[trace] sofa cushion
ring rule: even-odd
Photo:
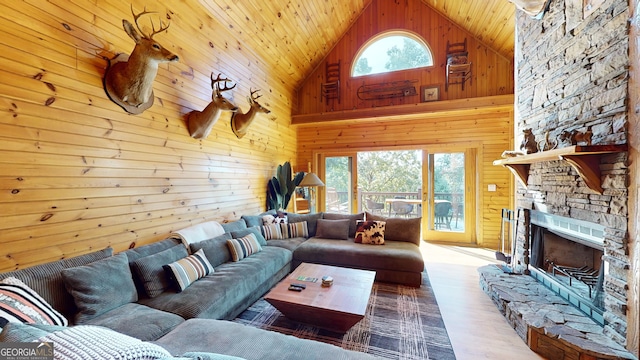
[[[384,244],[385,224],[387,224],[383,221],[375,221],[371,220],[367,221],[359,220],[357,222],[357,227],[355,239],[355,243],[372,244],[380,245]]]
[[[345,241],[338,241],[315,237],[308,240],[299,246],[294,252],[295,261],[363,269],[368,270],[391,270],[395,271],[421,273],[424,269],[424,263],[420,249],[417,245],[407,242],[385,240],[385,246],[372,246],[364,244],[355,243],[353,239]]]
[[[349,236],[349,229],[351,220],[347,219],[335,220],[319,219],[317,222],[316,237],[330,239],[348,240]]]
[[[356,220],[364,220],[364,213],[352,214],[347,214],[327,213],[323,213],[323,219],[333,220],[348,219],[350,220],[349,225],[349,233],[348,237],[355,238],[356,224]]]
[[[53,332],[38,339],[39,342],[53,342],[56,353],[56,358],[63,359],[93,359],[148,360],[170,358],[171,354],[165,349],[158,345],[140,340],[114,331],[103,327],[88,325],[82,325],[66,328],[63,330]]]
[[[191,351],[208,351],[255,360],[276,360],[289,359],[322,360],[330,359],[339,360],[380,359],[377,357],[361,352],[346,350],[330,344],[283,334],[273,331],[268,331],[228,321],[205,319],[192,319],[184,322],[171,332],[154,342],[174,354],[181,354]],[[251,346],[243,346],[238,343],[242,339],[249,339]]]
[[[143,287],[147,296],[154,297],[167,290],[171,285],[169,279],[164,271],[163,266],[183,258],[188,255],[186,248],[182,245],[176,245],[172,247],[152,255],[146,256],[135,261],[131,265],[134,274],[136,275]]]
[[[181,244],[180,239],[174,238],[168,238],[163,240],[130,249],[123,252],[127,255],[130,264],[139,259],[147,256],[152,255],[175,246]]]
[[[238,220],[221,224],[226,233],[229,233],[235,231],[246,229],[247,227],[245,220],[241,219]]]
[[[163,266],[163,268],[171,281],[178,292],[182,291],[195,281],[215,271],[207,259],[203,250],[199,249],[196,253],[174,262]]]
[[[263,224],[262,219],[263,216],[268,214],[273,215],[277,215],[277,211],[275,210],[270,210],[257,215],[242,215],[241,218],[242,219],[246,222],[247,227],[260,226],[264,225]]]
[[[421,239],[421,223],[422,219],[420,217],[416,218],[407,218],[385,217],[372,214],[367,212],[366,217],[367,220],[385,221],[385,240],[389,240],[411,242],[419,246]]]
[[[197,281],[180,293],[169,291],[163,293],[157,297],[142,299],[138,302],[160,310],[170,311],[185,318],[201,317],[217,319],[235,317],[237,308],[241,305],[240,311],[247,307],[280,280],[280,275],[285,276],[290,270],[290,263],[292,259],[292,253],[288,250],[272,246],[265,246],[261,251],[238,262],[228,262],[215,268],[215,272]]]
[[[251,233],[246,236],[235,239],[227,240],[227,244],[229,251],[231,255],[232,261],[236,262],[241,260],[249,256],[262,250],[261,246],[253,233]]]
[[[74,299],[78,312],[75,317],[75,324],[81,324],[108,311],[128,303],[137,301],[138,297],[126,255],[121,253],[114,256],[81,266],[63,270],[62,275],[65,286]]]
[[[237,238],[246,236],[251,233],[253,233],[256,237],[256,238],[262,247],[263,246],[267,244],[266,240],[263,235],[259,226],[254,226],[243,230],[237,231],[232,231],[231,233],[231,237],[233,238]]]
[[[298,246],[307,240],[307,238],[297,237],[299,238],[292,238],[276,240],[271,240],[270,239],[266,246],[274,246],[284,248],[288,250],[293,252]]]
[[[107,248],[102,250],[66,259],[43,264],[19,270],[4,273],[0,273],[0,279],[11,277],[18,278],[37,293],[50,304],[55,309],[62,313],[67,319],[71,319],[77,311],[73,298],[66,290],[61,273],[63,269],[87,264],[102,259],[109,257],[113,254],[113,248]]]
[[[231,257],[226,244],[227,240],[232,239],[232,234],[227,233],[214,237],[214,238],[191,244],[190,243],[191,252],[194,253],[201,249],[204,250],[206,256],[209,262],[214,268],[226,262],[231,261]]]
[[[288,213],[288,220],[289,224],[307,221],[307,226],[309,237],[312,237],[316,235],[317,224],[317,220],[323,218],[323,213],[303,214]]]
[[[55,309],[34,291],[17,278],[9,277],[0,281],[0,329],[10,322],[29,323],[35,323],[47,325],[57,325],[64,326],[68,325],[67,319]]]
[[[168,311],[163,311],[156,309],[137,303],[128,303],[114,309],[87,321],[86,325],[94,325],[106,327],[118,332],[146,341],[156,340],[170,331],[185,320],[181,317]],[[135,319],[141,319],[137,322]],[[134,326],[131,325],[134,321]]]
[[[66,328],[66,326],[36,324],[18,323],[9,323],[3,327],[0,333],[0,343],[7,342],[34,342],[39,338],[52,332],[62,330]]]

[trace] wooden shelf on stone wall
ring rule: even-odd
[[[540,163],[540,162],[561,160],[566,162],[571,165],[589,188],[597,193],[602,194],[600,166],[600,159],[602,155],[627,151],[627,144],[621,145],[595,145],[585,146],[577,145],[519,156],[497,160],[492,163],[495,165],[501,165],[508,168],[526,188],[531,163]]]

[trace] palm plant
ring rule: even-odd
[[[299,172],[292,176],[291,164],[288,161],[283,164],[277,166],[276,175],[269,180],[267,188],[267,210],[282,210],[286,209],[296,188],[300,183],[304,176],[304,172]]]

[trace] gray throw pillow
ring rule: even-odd
[[[259,226],[254,226],[243,230],[235,231],[231,231],[231,237],[235,239],[237,239],[249,235],[247,234],[253,233],[256,237],[261,246],[265,246],[267,245],[267,241],[266,240],[262,234],[261,229]]]
[[[194,253],[202,249],[204,252],[207,259],[212,266],[216,267],[224,263],[231,261],[231,257],[228,250],[227,244],[227,240],[233,239],[231,233],[225,233],[210,239],[190,244],[191,253]]]
[[[386,221],[385,230],[385,240],[409,242],[413,243],[419,246],[421,239],[421,217],[415,218],[407,218],[387,217],[375,215],[368,212],[366,214],[367,220],[382,221]]]
[[[349,237],[355,237],[356,227],[356,220],[364,220],[364,213],[352,214],[347,214],[327,213],[323,213],[323,219],[335,220],[348,219],[350,220],[349,227]]]
[[[155,254],[143,257],[133,262],[131,265],[133,272],[138,278],[144,289],[146,294],[151,298],[155,297],[170,288],[171,284],[164,271],[163,266],[189,256],[186,249],[183,244],[179,244]]]
[[[317,227],[317,220],[323,218],[323,213],[302,214],[288,213],[288,222],[290,223],[307,222],[307,226],[309,237],[312,237],[316,235]]]
[[[318,219],[317,226],[316,237],[321,238],[332,239],[347,240],[349,237],[349,229],[350,221],[349,219],[333,220],[322,219]]]
[[[66,288],[73,297],[78,310],[75,316],[75,323],[80,324],[125,304],[138,301],[138,297],[126,255],[121,253],[114,256],[93,262],[86,265],[62,270],[61,274]]]

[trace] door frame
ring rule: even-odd
[[[428,241],[463,244],[477,244],[478,231],[477,227],[478,221],[476,217],[478,191],[477,184],[479,184],[479,176],[477,169],[479,147],[471,144],[453,143],[449,144],[429,145],[423,149],[423,165],[422,169],[423,173],[423,209],[429,210],[423,210],[422,225],[422,236],[424,240]],[[460,153],[461,151],[465,156],[465,187],[464,210],[464,232],[443,231],[439,231],[430,227],[433,222],[434,216],[434,197],[432,184],[433,168],[434,164],[429,159],[431,154],[440,153]]]

